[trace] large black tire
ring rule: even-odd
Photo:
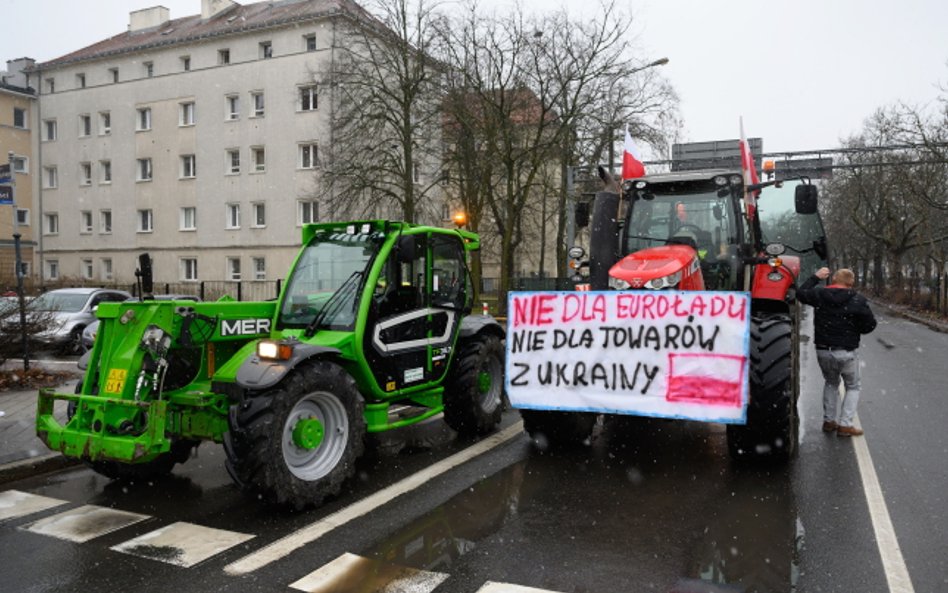
[[[797,449],[799,422],[797,411],[797,396],[798,374],[795,352],[794,326],[789,315],[774,314],[753,317],[751,321],[750,362],[750,401],[748,407],[746,425],[728,425],[727,430],[729,453],[734,460],[786,462],[793,457]]]
[[[525,431],[530,435],[535,446],[541,451],[570,448],[587,443],[592,434],[598,415],[594,413],[582,412],[532,410],[520,409]]]
[[[448,378],[443,398],[445,422],[453,429],[464,436],[482,435],[494,430],[500,422],[503,409],[504,375],[504,349],[500,339],[495,335],[482,333],[461,343]]]
[[[301,363],[274,388],[246,398],[242,403],[231,406],[229,417],[229,433],[225,436],[226,467],[234,481],[247,493],[273,503],[299,510],[320,504],[327,497],[337,495],[345,481],[354,475],[356,461],[363,452],[365,435],[364,402],[351,376],[341,367],[333,362],[317,360]],[[299,421],[308,418],[317,418],[324,429],[323,439],[313,448],[298,446],[294,440],[293,431]]]

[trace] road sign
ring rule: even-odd
[[[10,186],[0,186],[0,205],[13,205],[13,188]]]

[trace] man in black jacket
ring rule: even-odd
[[[859,359],[856,352],[862,335],[871,332],[876,326],[876,321],[866,299],[853,289],[855,277],[851,270],[842,267],[833,274],[831,284],[825,287],[816,286],[821,281],[830,276],[830,270],[824,266],[802,284],[797,292],[797,297],[801,302],[815,307],[814,329],[817,357],[825,382],[823,393],[823,432],[835,432],[841,437],[862,435],[865,431],[853,425],[860,389]],[[839,385],[841,377],[846,388],[842,408],[838,413]]]

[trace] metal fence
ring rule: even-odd
[[[281,288],[282,280],[272,281],[209,281],[187,282],[154,282],[153,294],[172,294],[196,296],[205,301],[214,301],[226,296],[239,301],[263,301],[277,299]],[[24,278],[24,295],[29,296],[36,296],[50,290],[62,288],[89,287],[118,289],[127,291],[135,296],[140,295],[136,284],[109,283],[98,281],[70,278],[40,281]],[[16,283],[5,279],[0,282],[0,295],[16,295]]]

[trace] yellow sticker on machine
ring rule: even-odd
[[[105,393],[116,394],[120,394],[123,392],[128,370],[122,369],[111,369],[108,375],[105,388]]]

